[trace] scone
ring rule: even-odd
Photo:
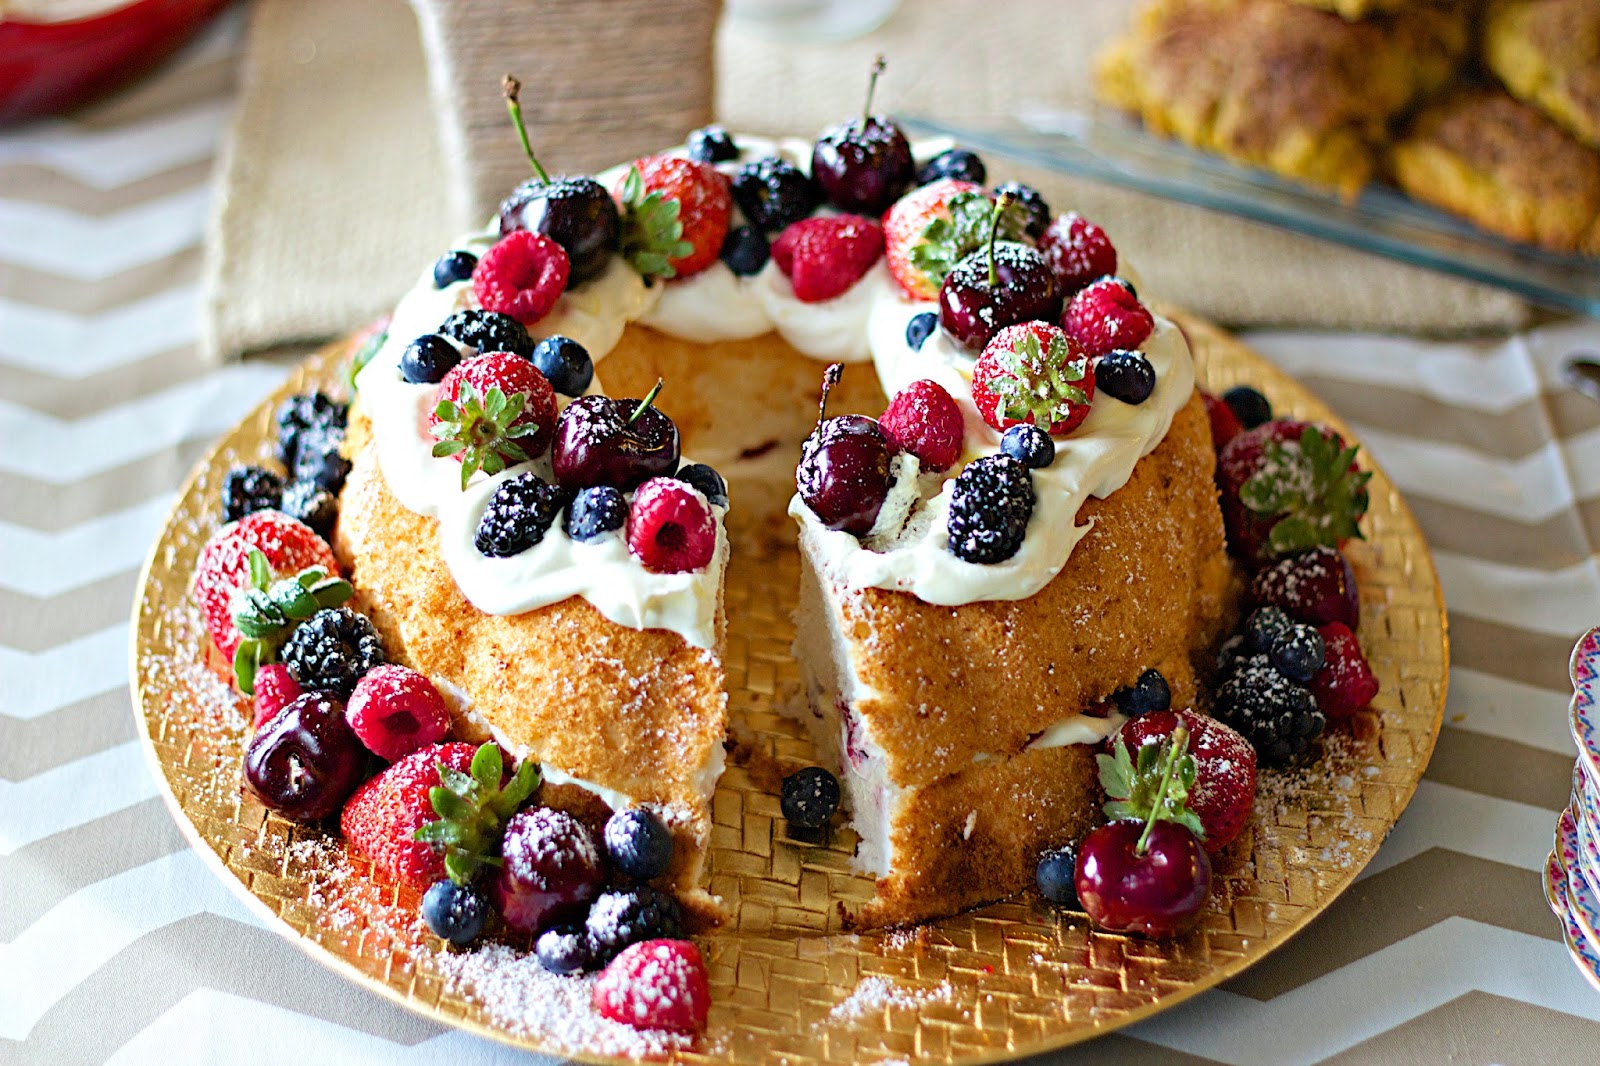
[[[1412,197],[1460,215],[1503,237],[1560,252],[1600,255],[1600,154],[1577,141],[1550,118],[1496,88],[1462,89],[1422,111],[1390,151],[1389,163],[1397,183]]]
[[[1493,0],[1484,16],[1483,61],[1517,98],[1539,109],[1592,148],[1600,149],[1600,5],[1591,0]]]

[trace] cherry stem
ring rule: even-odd
[[[1015,194],[1008,192],[1000,196],[992,212],[987,248],[988,258],[988,283],[990,288],[996,287],[999,281],[996,266],[994,252],[999,224],[1003,216],[1015,201]]]
[[[864,129],[871,116],[871,107],[878,79],[886,67],[886,58],[880,54],[875,57],[873,67],[869,76],[869,85],[864,106],[862,120],[862,126]]]
[[[650,408],[664,385],[664,379],[658,378],[656,383],[639,403],[627,420],[625,425],[629,427],[633,426],[646,410]]]
[[[819,410],[818,426],[826,419],[826,407],[831,389],[841,381],[843,367],[841,363],[833,363],[828,366],[824,372]]]
[[[547,185],[550,181],[549,176],[533,153],[522,115],[519,99],[521,84],[515,77],[508,74],[503,77],[502,87],[508,110],[520,140],[524,152],[540,182]]]
[[[1152,803],[1151,814],[1133,852],[1136,857],[1142,857],[1146,851],[1149,838],[1157,821],[1161,820],[1168,790],[1175,769],[1185,755],[1189,734],[1186,726],[1180,723],[1173,731],[1170,737],[1172,749]]]

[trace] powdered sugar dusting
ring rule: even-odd
[[[946,982],[930,988],[910,988],[898,985],[886,978],[879,976],[869,976],[860,980],[852,993],[830,1010],[828,1020],[835,1022],[853,1022],[890,1008],[916,1011],[929,1004],[952,1002],[954,989]]]

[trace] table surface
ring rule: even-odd
[[[235,37],[226,26],[186,52],[163,76],[72,120],[37,124],[0,134],[0,893],[0,1062],[266,1062],[288,1048],[303,1062],[525,1062],[528,1056],[420,1020],[325,971],[248,913],[186,847],[163,804],[136,740],[127,686],[128,612],[138,568],[185,473],[213,439],[283,378],[283,364],[257,360],[216,368],[200,357],[200,246],[210,201],[210,164],[229,110]],[[1370,869],[1309,931],[1245,975],[1151,1021],[1051,1059],[1060,1062],[1584,1061],[1600,1040],[1600,999],[1571,968],[1538,878],[1572,774],[1565,667],[1572,641],[1600,618],[1600,407],[1561,387],[1558,366],[1571,351],[1600,352],[1600,323],[1565,322],[1507,339],[1449,344],[1349,335],[1252,333],[1247,340],[1336,406],[1406,494],[1432,544],[1449,605],[1454,656],[1445,726],[1423,785]]]

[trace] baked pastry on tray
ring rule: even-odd
[[[1484,62],[1517,98],[1539,109],[1592,148],[1600,149],[1600,5],[1590,0],[1493,0],[1485,13],[1482,50]]]

